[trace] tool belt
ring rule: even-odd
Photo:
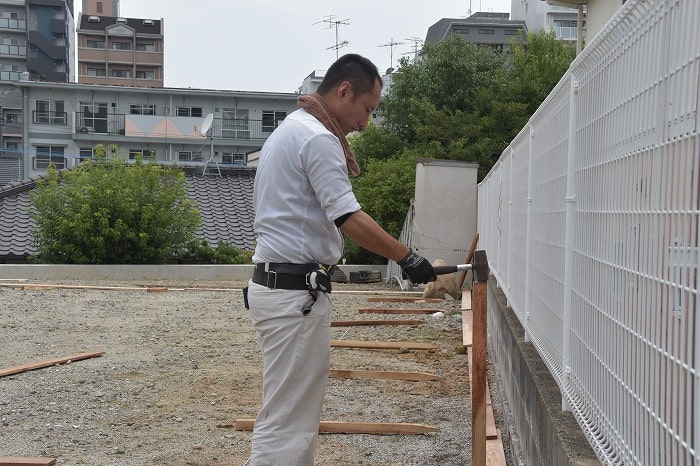
[[[255,265],[252,278],[254,283],[273,289],[308,290],[330,292],[330,277],[326,271],[327,267],[316,263],[303,264],[279,263],[260,263]],[[323,282],[323,288],[318,287],[316,278],[319,274],[319,271],[322,271],[321,275],[325,275],[328,279],[327,285]]]

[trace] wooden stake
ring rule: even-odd
[[[341,433],[345,434],[349,433],[364,434],[380,434],[384,435],[391,434],[420,434],[440,431],[437,427],[420,424],[404,423],[381,423],[359,422],[329,421],[321,421],[319,428],[319,433]],[[252,431],[254,426],[254,419],[237,419],[235,422],[235,429],[241,431]]]
[[[370,341],[335,340],[331,340],[331,347],[353,348],[374,349],[393,349],[400,350],[404,349],[409,350],[434,350],[438,349],[438,345],[427,343],[405,342],[392,342]]]
[[[476,281],[473,286],[472,293],[473,327],[473,336],[472,357],[473,361],[471,390],[472,396],[472,466],[481,466],[486,464],[486,395],[487,331],[487,285],[489,270],[485,251],[475,251],[474,256],[474,271]]]
[[[2,456],[0,459],[0,466],[50,466],[56,464],[56,458],[42,457],[14,457]]]
[[[355,320],[351,321],[331,321],[331,327],[338,327],[361,326],[382,326],[401,325],[416,326],[424,324],[425,322],[421,320]]]
[[[65,357],[17,366],[4,369],[0,369],[0,377],[2,377],[19,373],[52,366],[64,363],[101,356],[105,352],[87,352]]]
[[[358,378],[363,379],[379,379],[394,380],[417,381],[433,381],[442,380],[443,377],[434,374],[418,372],[403,372],[381,371],[353,370],[331,369],[329,375],[333,378],[354,379]]]

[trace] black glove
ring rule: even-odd
[[[427,283],[436,279],[436,274],[433,267],[427,259],[421,256],[416,254],[410,249],[408,255],[396,263],[402,268],[402,270],[404,277],[409,279],[414,283]]]

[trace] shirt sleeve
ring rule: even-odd
[[[314,135],[300,148],[300,162],[306,174],[320,204],[329,222],[333,221],[343,215],[360,210],[360,206],[352,190],[352,186],[349,179],[345,156],[339,140],[330,133]]]

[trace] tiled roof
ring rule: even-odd
[[[215,175],[202,176],[202,169],[185,169],[187,181],[187,196],[197,202],[202,220],[202,228],[195,233],[198,238],[206,240],[208,244],[215,247],[221,241],[238,248],[252,250],[254,246],[254,236],[253,229],[254,213],[252,195],[255,170],[248,168],[227,168],[221,167],[221,176]],[[37,178],[0,186],[0,263],[20,261],[36,251],[32,244],[31,233],[35,225],[29,214],[30,201],[29,193],[36,185]]]

